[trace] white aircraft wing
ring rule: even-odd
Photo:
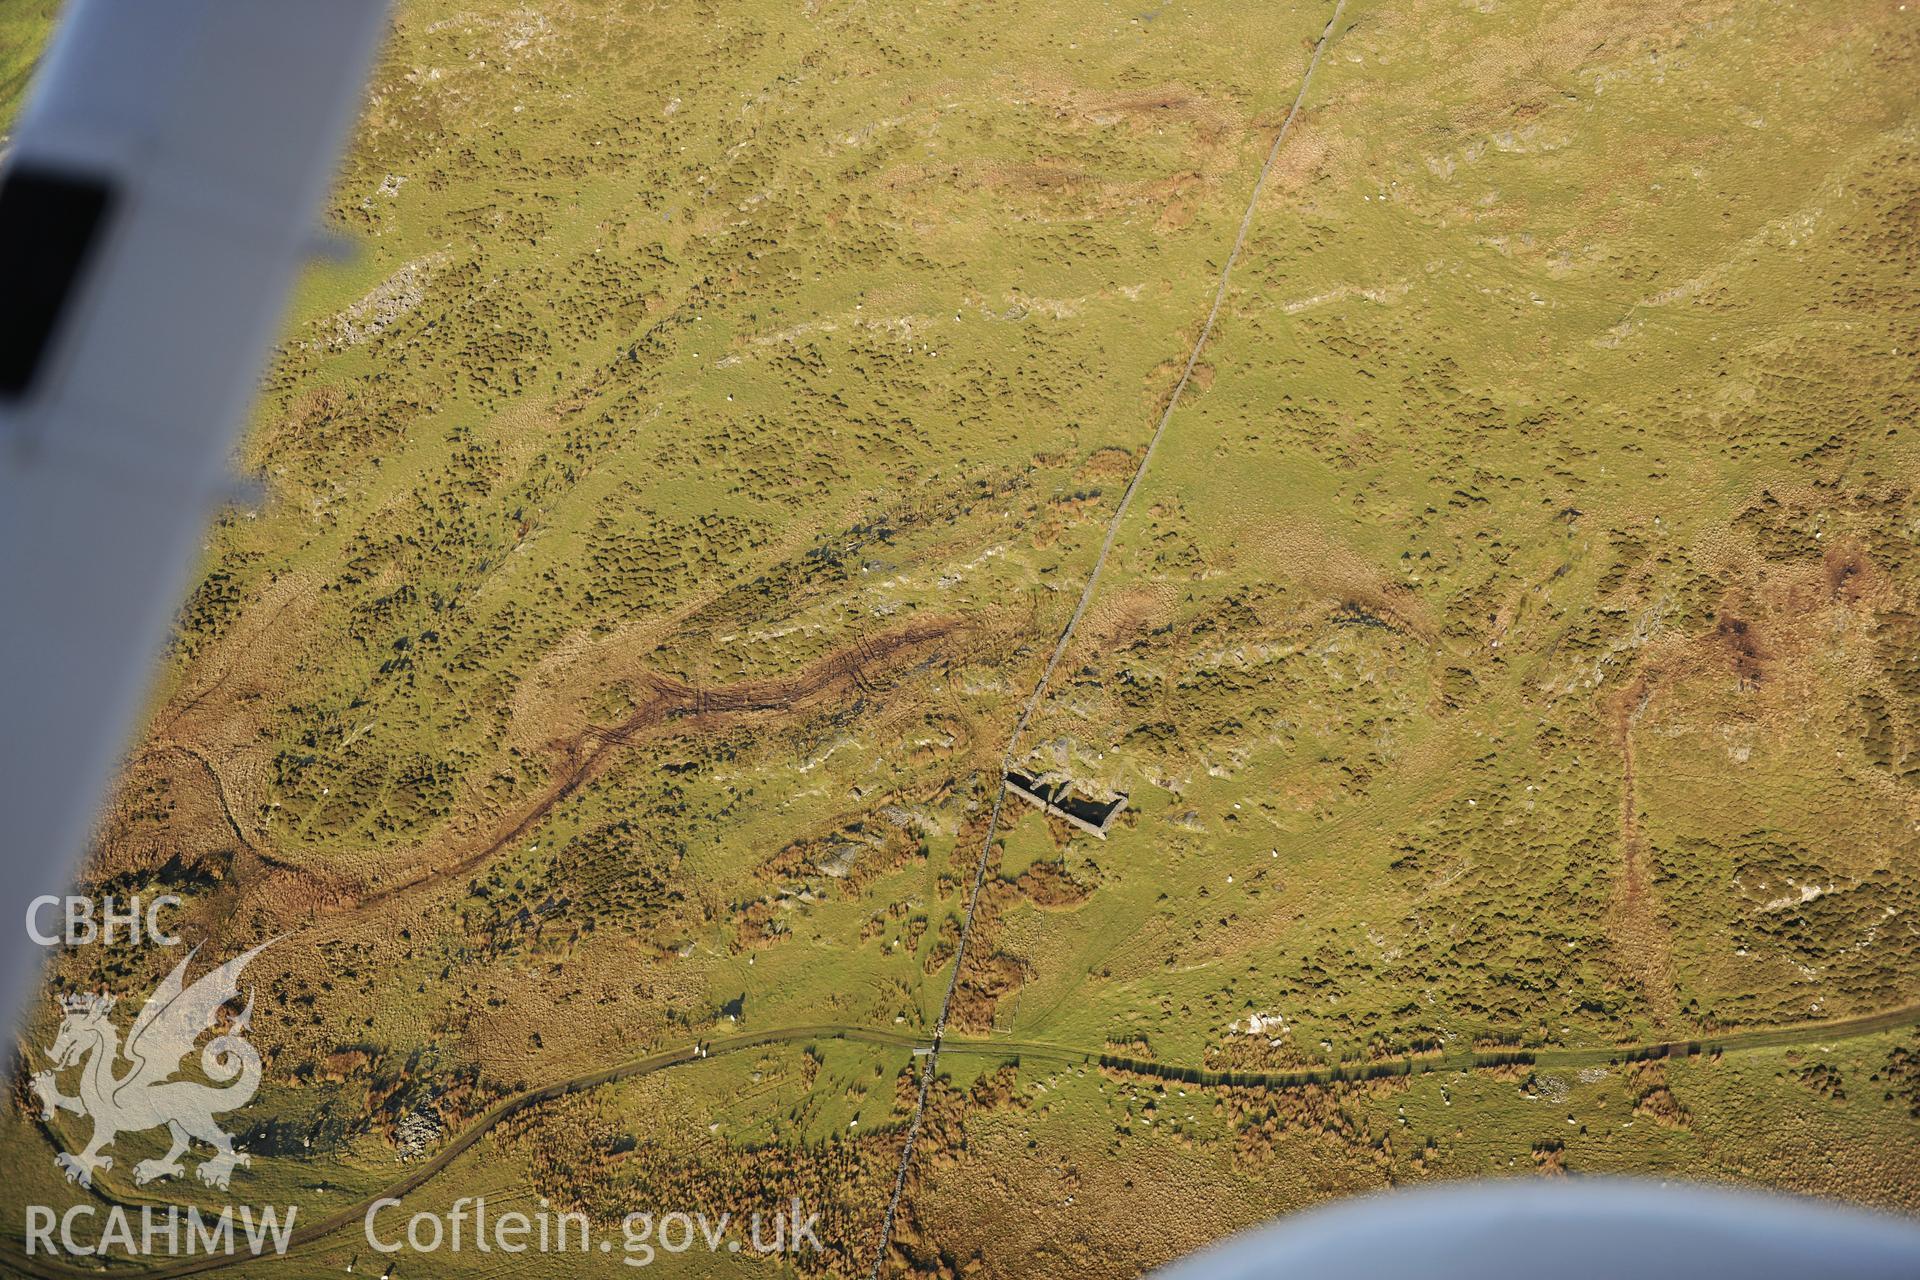
[[[1610,1178],[1511,1178],[1424,1186],[1339,1201],[1244,1233],[1156,1271],[1150,1280],[1377,1280],[1388,1276],[1425,1280],[1633,1280],[1638,1277],[1737,1277],[1741,1280],[1802,1280],[1812,1276],[1867,1280],[1907,1280],[1920,1275],[1920,1228],[1907,1219],[1811,1199],[1727,1188]]]
[[[9,917],[0,921],[0,1017],[11,1017],[36,956],[21,917],[35,895],[66,892],[148,682],[213,507],[230,488],[229,455],[275,337],[295,274],[316,243],[316,218],[362,98],[367,70],[384,26],[385,0],[73,0],[31,90],[0,172],[0,682],[0,867]]]

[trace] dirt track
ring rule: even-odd
[[[1678,1025],[1679,1012],[1671,966],[1671,941],[1660,918],[1646,866],[1647,853],[1640,829],[1634,729],[1650,695],[1649,679],[1643,674],[1619,696],[1615,714],[1615,739],[1621,762],[1619,829],[1623,862],[1616,903],[1615,943],[1621,949],[1624,966],[1641,989],[1657,1027],[1666,1030]]]
[[[1283,1072],[1234,1072],[1214,1083],[1281,1089],[1341,1081],[1525,1064],[1545,1068],[1575,1068],[1714,1052],[1732,1052],[1849,1039],[1920,1022],[1920,1002],[1833,1022],[1747,1029],[1683,1042],[1656,1042],[1585,1049],[1522,1049],[1422,1055]],[[496,1104],[431,1157],[379,1192],[291,1233],[291,1249],[311,1244],[360,1222],[378,1198],[402,1198],[436,1177],[502,1121],[543,1102],[702,1059],[691,1042],[686,1048],[667,1050],[530,1089]],[[1220,1075],[1180,1064],[1124,1058],[1104,1051],[1029,1040],[949,1038],[943,1048],[948,1052],[1015,1060],[1037,1059],[1161,1077],[1190,1079]],[[907,1049],[930,1049],[928,1038],[894,1030],[835,1024],[820,1024],[748,1032],[703,1042],[707,1058],[772,1044],[841,1039]],[[259,1261],[247,1255],[204,1257],[153,1269],[129,1269],[121,1274],[152,1280],[201,1274]],[[101,1272],[21,1256],[10,1240],[0,1250],[0,1260],[19,1274],[50,1280],[97,1276]],[[138,1207],[139,1201],[109,1197],[110,1201]]]

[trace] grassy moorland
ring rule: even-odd
[[[916,1099],[912,1053],[940,1018],[1007,742],[1205,319],[1252,189],[1332,5],[401,4],[328,219],[362,251],[305,281],[242,453],[271,499],[221,514],[85,876],[96,892],[183,894],[183,930],[214,956],[284,933],[250,972],[268,1083],[240,1121],[254,1161],[228,1192],[130,1183],[155,1134],[122,1138],[102,1192],[126,1200],[297,1202],[308,1223],[352,1208],[479,1127],[408,1207],[547,1199],[611,1224],[635,1207],[748,1211],[801,1197],[826,1215],[811,1273],[865,1274]],[[1920,1002],[1920,713],[1915,166],[1920,11],[1876,4],[1348,2],[1266,186],[1222,309],[1017,759],[1130,801],[1106,842],[1012,803],[989,851],[938,1071],[887,1259],[888,1274],[1131,1274],[1242,1226],[1337,1195],[1432,1178],[1607,1171],[1748,1182],[1920,1210],[1920,1045],[1911,1026],[1838,1040],[1792,1028]],[[1184,1082],[1096,1058],[1266,1074],[1475,1050],[1535,1053],[1535,1062],[1296,1086]],[[86,1122],[41,1124],[19,1088],[0,1128],[15,1203],[73,1201],[51,1158]],[[526,1091],[741,1032],[812,1025],[870,1029],[738,1048],[495,1114]],[[52,987],[105,987],[135,1003],[177,956],[88,947],[59,957]],[[1784,1042],[1629,1064],[1611,1048],[1785,1027]],[[259,1273],[331,1275],[367,1250],[353,1225]],[[0,93],[29,64],[44,18],[0,25]],[[765,1269],[700,1251],[656,1264],[676,1275]],[[618,1274],[619,1258],[541,1258],[538,1274]],[[440,1255],[433,1274],[485,1274],[497,1258]],[[1093,1065],[1019,1050],[1038,1042],[1096,1054]]]

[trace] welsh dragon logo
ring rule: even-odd
[[[62,1152],[55,1160],[69,1180],[90,1188],[95,1169],[112,1169],[112,1157],[101,1153],[120,1135],[166,1126],[172,1143],[164,1157],[139,1161],[133,1172],[139,1186],[185,1173],[181,1158],[195,1139],[215,1150],[196,1170],[202,1184],[226,1190],[234,1168],[250,1164],[248,1155],[234,1150],[232,1137],[214,1122],[214,1115],[244,1107],[258,1090],[262,1073],[259,1053],[243,1037],[250,1024],[254,997],[249,989],[244,1011],[202,1049],[200,1069],[213,1084],[174,1078],[221,1008],[239,997],[238,978],[248,963],[271,942],[245,952],[186,986],[185,973],[198,948],[178,964],[148,998],[123,1043],[110,1016],[117,998],[99,993],[64,997],[64,1017],[53,1045],[46,1051],[54,1067],[34,1074],[29,1082],[42,1103],[42,1119],[52,1119],[60,1108],[93,1119],[92,1136],[79,1154]],[[60,1094],[57,1074],[79,1067],[78,1096]]]

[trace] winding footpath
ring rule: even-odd
[[[1473,1050],[1396,1057],[1277,1072],[1224,1072],[1043,1041],[986,1038],[947,1038],[947,1052],[1016,1062],[1034,1060],[1221,1086],[1280,1089],[1346,1081],[1523,1065],[1546,1069],[1569,1069],[1657,1059],[1834,1042],[1920,1024],[1920,1001],[1886,1010],[1835,1021],[1735,1030],[1694,1039],[1584,1048]],[[376,1193],[290,1233],[288,1251],[310,1245],[360,1223],[377,1200],[404,1198],[441,1174],[503,1121],[541,1103],[710,1058],[771,1045],[841,1040],[928,1051],[934,1046],[926,1037],[894,1030],[839,1024],[814,1024],[746,1032],[652,1054],[520,1092],[491,1107],[437,1152]],[[102,1275],[101,1271],[23,1255],[16,1240],[0,1246],[0,1261],[10,1272],[43,1280],[71,1280]],[[201,1256],[153,1268],[127,1268],[119,1274],[150,1280],[196,1275],[261,1261],[242,1254]],[[133,1207],[167,1202],[117,1198],[113,1201]]]

